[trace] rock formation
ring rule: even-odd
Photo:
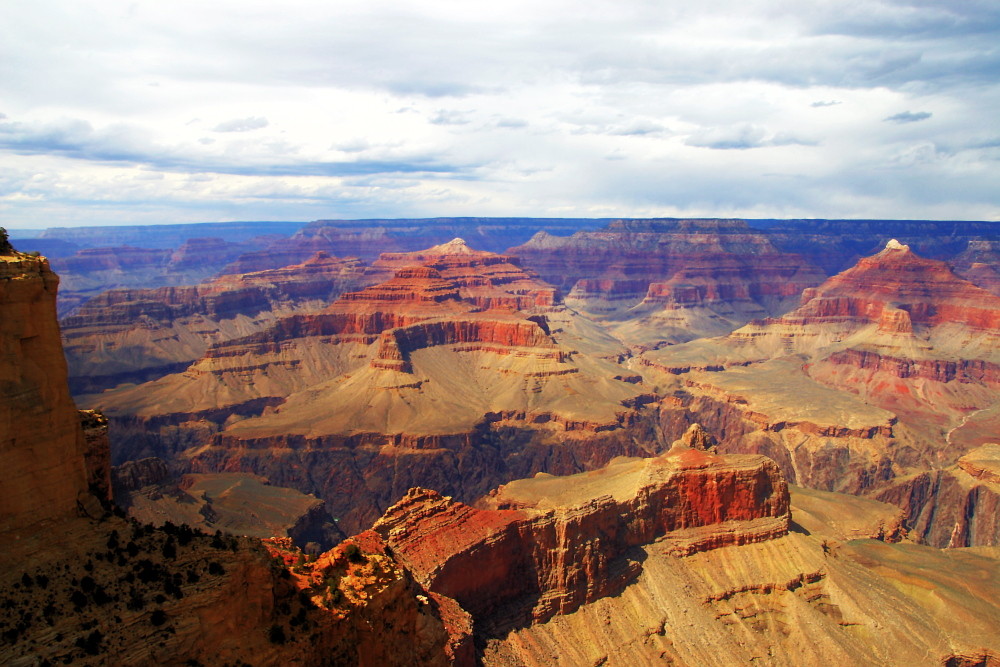
[[[764,457],[720,457],[688,448],[650,459],[615,463],[600,471],[568,477],[541,475],[502,486],[482,500],[482,509],[474,509],[424,489],[412,489],[377,522],[373,529],[427,589],[452,598],[479,620],[507,619],[519,609],[528,610],[532,622],[543,622],[553,615],[569,613],[598,598],[619,593],[636,575],[642,566],[626,557],[631,548],[658,540],[672,553],[684,555],[729,545],[750,543],[779,537],[788,531],[788,491],[776,466]]]
[[[47,259],[19,254],[8,246],[0,255],[0,304],[3,316],[0,320],[0,467],[4,472],[3,492],[0,496],[0,532],[16,530],[46,520],[75,516],[79,500],[88,494],[88,485],[101,479],[99,456],[88,455],[88,446],[78,413],[66,387],[66,364],[62,355],[56,316],[56,295],[59,279],[50,269]],[[88,471],[87,459],[96,467]]]

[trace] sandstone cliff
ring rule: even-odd
[[[0,257],[0,412],[0,466],[4,471],[3,491],[0,495],[0,532],[19,529],[47,519],[65,518],[76,515],[78,499],[88,494],[88,483],[100,483],[101,473],[89,473],[85,461],[88,449],[80,419],[66,386],[66,364],[62,355],[56,318],[56,293],[59,281],[45,258],[21,255],[9,248]]]

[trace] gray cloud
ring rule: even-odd
[[[930,112],[916,112],[904,111],[882,119],[886,122],[891,122],[901,124],[917,122],[930,118],[933,114]]]
[[[0,149],[23,155],[57,155],[85,162],[132,164],[165,171],[184,172],[205,172],[221,174],[256,176],[328,176],[333,177],[357,175],[411,173],[468,175],[473,166],[444,163],[434,154],[411,156],[401,159],[333,161],[292,159],[290,152],[277,156],[257,155],[238,161],[209,154],[197,154],[183,147],[158,145],[150,141],[147,134],[136,128],[120,124],[96,130],[88,122],[77,119],[65,119],[54,123],[35,126],[23,123],[0,122]]]
[[[689,146],[722,150],[742,150],[772,146],[803,145],[815,145],[815,142],[807,141],[784,132],[772,133],[763,127],[752,124],[745,123],[731,126],[702,128],[688,136],[684,143]]]
[[[216,125],[213,129],[214,132],[226,133],[235,132],[247,132],[267,127],[269,124],[268,118],[260,117],[245,117],[222,122]]]
[[[469,116],[467,112],[451,110],[438,110],[436,114],[428,120],[431,124],[440,125],[466,125],[470,123]]]

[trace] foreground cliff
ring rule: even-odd
[[[60,519],[75,516],[78,504],[88,493],[88,472],[85,462],[86,444],[78,415],[66,385],[66,365],[62,354],[55,308],[59,279],[50,269],[46,258],[18,254],[8,244],[0,249],[0,407],[0,466],[4,471],[4,491],[0,496],[0,531],[17,530],[44,520]]]

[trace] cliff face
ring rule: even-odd
[[[50,269],[46,259],[12,254],[0,255],[0,307],[4,316],[0,319],[0,464],[5,476],[0,502],[0,531],[14,530],[49,519],[63,518],[76,515],[78,498],[88,493],[88,482],[97,480],[88,475],[85,459],[87,446],[78,414],[66,386],[66,364],[62,356],[55,310],[58,278]]]
[[[961,457],[954,467],[922,473],[899,480],[878,494],[877,498],[903,508],[912,533],[928,544],[941,548],[979,546],[1000,544],[1000,523],[996,520],[1000,509],[1000,445],[990,444],[978,448]]]
[[[658,458],[615,464],[598,472],[562,478],[545,475],[504,485],[484,499],[482,509],[475,509],[423,489],[412,489],[377,522],[373,529],[427,590],[453,598],[480,623],[521,623],[525,613],[532,622],[542,622],[556,614],[567,614],[596,599],[619,593],[641,571],[641,564],[627,557],[631,548],[665,537],[662,544],[674,554],[687,554],[728,545],[750,543],[782,536],[788,529],[788,492],[777,466],[762,457],[718,457],[695,450],[680,450]]]

